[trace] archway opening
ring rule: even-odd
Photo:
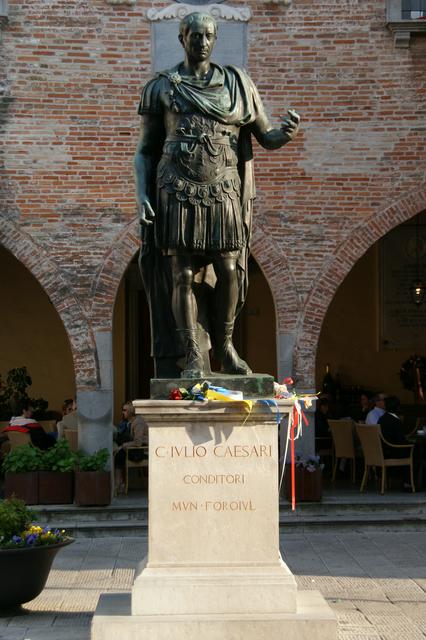
[[[404,406],[402,411],[410,413],[409,407],[419,403],[411,390],[404,388],[400,378],[401,365],[414,354],[426,356],[426,298],[420,306],[413,302],[411,288],[418,272],[424,281],[426,277],[426,211],[395,228],[374,244],[354,266],[337,291],[329,307],[321,330],[316,359],[316,389],[322,389],[327,362],[333,375],[336,396],[335,412],[350,416],[361,390],[376,392],[382,391],[399,397]],[[424,412],[424,406],[417,411]],[[421,250],[416,252],[417,244]]]
[[[114,418],[116,422],[120,419],[120,406],[128,399],[149,398],[149,382],[153,375],[153,363],[150,354],[150,326],[148,305],[138,269],[138,254],[136,254],[125,272],[119,287],[114,308],[113,326],[114,374]],[[277,370],[276,347],[276,327],[274,301],[267,280],[254,258],[249,258],[249,287],[246,302],[237,320],[234,335],[234,341],[239,352],[255,372],[268,373],[276,377]]]
[[[48,410],[61,415],[61,408],[65,398],[75,397],[75,379],[71,348],[63,323],[45,291],[30,271],[5,248],[0,247],[0,295],[2,310],[0,326],[0,373],[4,379],[9,370],[26,366],[33,383],[27,390],[28,396],[35,398],[43,398],[48,401]]]

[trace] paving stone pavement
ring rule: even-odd
[[[319,589],[338,616],[339,640],[418,640],[426,638],[426,547],[424,533],[407,531],[387,532],[379,529],[375,531],[337,532],[328,529],[327,533],[287,534],[282,536],[281,545],[284,558],[295,575],[300,589]],[[0,640],[90,640],[90,622],[100,594],[106,591],[131,590],[134,568],[147,552],[147,538],[119,538],[77,539],[74,544],[61,550],[55,561],[45,589],[39,597],[24,606],[22,614],[11,617],[0,617]]]

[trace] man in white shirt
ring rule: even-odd
[[[367,414],[366,419],[366,424],[372,425],[373,424],[377,424],[382,415],[384,415],[385,411],[385,394],[381,393],[374,396],[374,408]]]

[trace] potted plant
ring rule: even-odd
[[[86,454],[80,451],[77,455],[77,469],[75,473],[75,495],[74,500],[77,505],[82,506],[102,506],[110,504],[111,500],[111,474],[106,468],[109,458],[109,452],[105,447],[92,454]]]
[[[0,375],[0,420],[3,421],[9,420],[11,416],[15,414],[21,402],[29,398],[26,388],[32,385],[32,380],[25,366],[9,370],[6,375],[6,379],[4,383]],[[34,408],[34,416],[36,420],[48,419],[48,401],[42,398],[31,398],[32,405]]]
[[[53,447],[42,452],[41,457],[41,469],[39,472],[38,499],[40,504],[68,504],[73,502],[73,478],[77,455],[70,450],[69,444],[67,440],[63,439],[57,442]]]
[[[306,501],[313,502],[320,501],[322,496],[322,471],[324,467],[318,455],[309,456],[305,457],[297,453],[295,461],[295,474],[296,496],[296,501]],[[285,482],[285,491],[286,499],[291,501],[291,465],[286,465]]]
[[[30,444],[28,444],[17,447],[8,453],[3,462],[2,467],[5,474],[5,479],[4,492],[6,498],[14,496],[23,500],[28,504],[38,504],[38,471],[41,466],[41,451]]]
[[[62,547],[72,543],[73,539],[67,536],[64,530],[53,530],[47,527],[43,528],[32,523],[34,514],[22,501],[14,498],[5,500],[0,503],[0,574],[3,578],[0,582],[0,611],[10,607],[18,606],[35,598],[44,588],[55,555]]]

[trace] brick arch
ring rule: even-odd
[[[71,346],[77,388],[82,390],[95,387],[97,383],[98,376],[95,345],[91,331],[78,298],[70,292],[69,284],[45,249],[35,242],[31,236],[23,231],[13,222],[1,217],[0,234],[0,244],[25,266],[45,291],[62,321]]]
[[[131,261],[140,247],[139,232],[139,224],[137,220],[132,220],[123,230],[105,256],[100,272],[95,285],[92,298],[93,302],[91,314],[93,325],[97,330],[111,330],[113,310],[118,288],[122,278]],[[251,250],[270,287],[276,310],[277,330],[285,331],[289,327],[293,328],[300,309],[300,302],[295,293],[296,288],[291,276],[286,259],[272,239],[259,228],[254,228]]]
[[[119,286],[126,270],[140,247],[139,228],[139,220],[132,220],[121,232],[113,244],[106,253],[92,292],[92,300],[91,315],[93,327],[97,330],[102,331],[111,331],[114,306]]]
[[[296,286],[286,258],[282,251],[272,238],[259,227],[255,226],[253,231],[251,251],[265,276],[271,291],[276,311],[277,331],[284,333],[293,331],[301,308],[301,303],[296,293]]]
[[[327,310],[341,283],[357,262],[372,245],[394,228],[410,219],[426,208],[426,183],[408,195],[399,199],[390,206],[377,212],[358,224],[355,228],[349,232],[346,238],[324,264],[321,272],[318,273],[315,283],[299,321],[298,336],[295,348],[295,373],[302,386],[313,387],[315,380],[315,367],[316,351],[321,329]]]

